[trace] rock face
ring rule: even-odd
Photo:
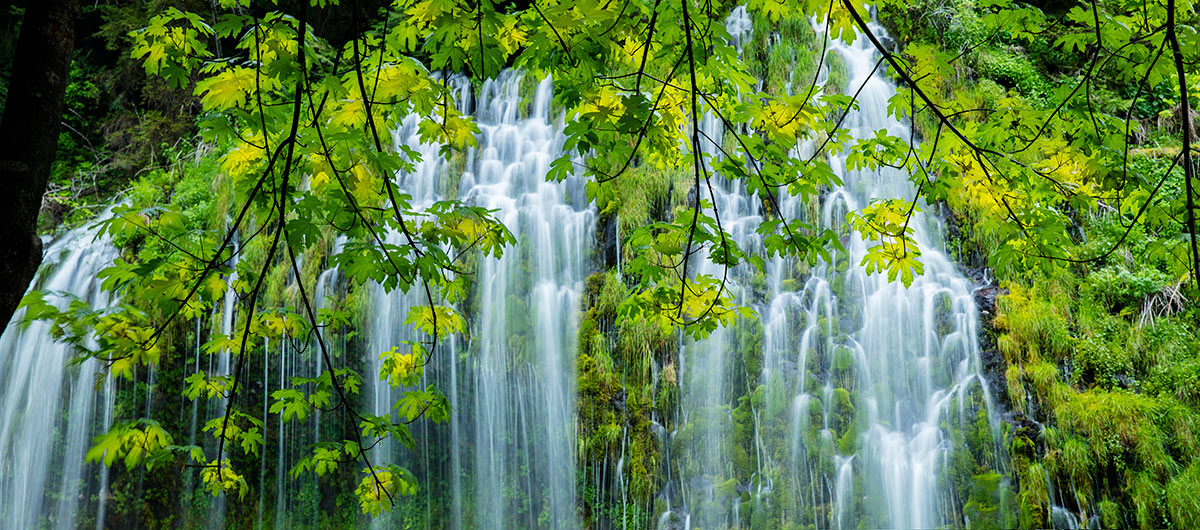
[[[995,338],[997,332],[992,324],[997,312],[997,301],[998,297],[1008,294],[1008,290],[992,284],[978,288],[973,295],[980,314],[980,358],[984,377],[988,384],[989,390],[996,399],[996,404],[1007,412],[1009,402],[1005,373],[1007,364],[1005,359],[997,347]],[[1007,417],[1008,413],[1001,415]]]
[[[1006,359],[998,349],[996,342],[997,332],[992,323],[998,312],[998,299],[1010,291],[997,285],[988,266],[987,255],[969,241],[971,236],[964,232],[963,222],[946,203],[939,203],[938,211],[944,223],[947,241],[959,243],[957,257],[963,274],[978,286],[972,294],[979,313],[979,333],[981,370],[1001,417],[1011,422],[1011,414],[1005,374],[1007,367]]]
[[[960,243],[958,257],[962,273],[979,287],[973,293],[974,301],[978,309],[980,329],[979,333],[981,369],[989,390],[994,397],[994,401],[1001,416],[1011,422],[1010,400],[1008,396],[1006,378],[1007,361],[996,345],[997,332],[992,323],[998,312],[998,299],[1008,294],[1010,290],[998,286],[993,278],[988,264],[987,255],[973,244],[969,243],[970,235],[964,232],[963,221],[944,203],[939,203],[938,211],[944,223],[947,240]]]
[[[617,267],[619,240],[617,232],[618,220],[616,216],[612,215],[602,215],[597,218],[596,236],[597,254],[600,262],[597,270],[607,270]]]

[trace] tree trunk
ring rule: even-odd
[[[75,24],[80,10],[78,0],[42,0],[28,3],[15,53],[8,95],[0,125],[0,328],[9,321],[41,262],[42,246],[36,232],[37,219],[56,152],[63,102],[74,45]]]

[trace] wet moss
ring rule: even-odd
[[[1011,493],[1007,478],[999,473],[992,472],[975,475],[971,479],[971,484],[969,496],[964,508],[963,514],[971,528],[991,529],[1013,528],[1017,523],[1012,516],[1012,510],[1007,501]]]
[[[763,344],[765,329],[760,319],[741,320],[735,328],[736,350],[740,352],[747,377],[756,380],[762,372]]]
[[[839,52],[831,50],[827,55],[825,59],[827,71],[827,88],[830,93],[845,93],[852,90],[857,87],[849,87],[849,70],[844,57]]]
[[[758,463],[755,457],[754,444],[755,422],[752,395],[744,395],[738,399],[738,406],[731,411],[732,426],[729,447],[730,460],[735,478],[743,482],[748,482],[750,478],[758,469]]]
[[[731,499],[737,496],[737,487],[739,483],[736,479],[731,478],[716,485],[714,492],[716,496],[720,498]]]
[[[842,345],[838,345],[834,349],[832,364],[832,368],[835,374],[839,377],[843,375],[849,374],[853,367],[854,363],[854,351],[849,347]]]
[[[835,429],[838,433],[845,433],[854,421],[855,407],[850,393],[845,388],[834,388],[831,407],[831,427]]]
[[[534,111],[533,107],[537,93],[537,89],[543,77],[533,73],[526,72],[521,74],[521,78],[519,84],[519,90],[520,98],[518,106],[518,117],[522,119],[530,117]]]
[[[1049,528],[1049,516],[1050,512],[1049,497],[1049,478],[1043,465],[1035,462],[1029,464],[1022,469],[1020,475],[1020,483],[1021,491],[1019,495],[1020,501],[1019,523],[1022,528]]]
[[[462,177],[466,171],[466,165],[467,155],[465,150],[452,150],[444,161],[439,169],[441,173],[437,183],[438,191],[443,197],[456,197],[460,196],[460,188]]]

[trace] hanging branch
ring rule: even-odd
[[[288,185],[293,163],[293,156],[300,119],[302,96],[305,83],[302,75],[296,82],[291,123],[288,135],[282,144],[288,147],[282,175],[282,184],[278,191],[276,207],[279,213],[278,224],[261,271],[251,292],[247,316],[238,353],[238,361],[234,370],[232,387],[227,398],[226,409],[218,441],[216,468],[220,472],[223,455],[227,429],[234,408],[233,403],[237,393],[247,354],[246,347],[254,317],[254,311],[264,280],[267,276],[286,223],[286,208],[289,201],[288,192]],[[303,64],[306,58],[304,40],[307,27],[307,9],[301,8],[297,23],[298,61]]]
[[[1193,181],[1196,177],[1196,168],[1193,162],[1191,150],[1193,128],[1191,121],[1191,113],[1187,80],[1183,57],[1177,33],[1176,12],[1176,0],[1167,0],[1167,38],[1170,42],[1179,85],[1180,103],[1182,118],[1182,152],[1184,171],[1188,231],[1190,235],[1190,245],[1193,277],[1197,290],[1200,291],[1200,248],[1197,241],[1197,235],[1194,198],[1195,194]]]

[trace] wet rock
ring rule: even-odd
[[[978,288],[974,293],[974,300],[979,312],[981,328],[980,333],[980,355],[982,374],[988,386],[989,391],[995,398],[996,405],[1007,412],[1010,401],[1007,391],[1008,386],[1006,380],[1007,361],[997,347],[995,338],[997,333],[992,324],[997,311],[997,301],[998,297],[1008,294],[1008,290],[991,284]]]
[[[616,267],[618,254],[619,242],[617,236],[617,218],[612,215],[602,215],[597,219],[596,242],[599,250],[598,254],[600,261],[600,270],[608,270]]]
[[[797,365],[795,361],[784,359],[778,361],[777,366],[779,371],[783,373],[785,376],[792,377],[796,377],[798,373],[797,370]]]
[[[690,487],[699,491],[704,491],[714,487],[713,483],[708,477],[693,477],[689,482]]]
[[[616,392],[611,401],[611,405],[614,409],[623,413],[626,411],[626,391],[623,389],[617,392]]]
[[[1137,381],[1134,379],[1124,374],[1117,374],[1115,378],[1118,384],[1121,388],[1133,390],[1137,391]]]
[[[976,290],[974,294],[975,302],[980,312],[981,318],[984,322],[985,326],[990,326],[990,321],[994,317],[996,310],[998,297],[1008,294],[1008,290],[994,285],[987,285]]]

